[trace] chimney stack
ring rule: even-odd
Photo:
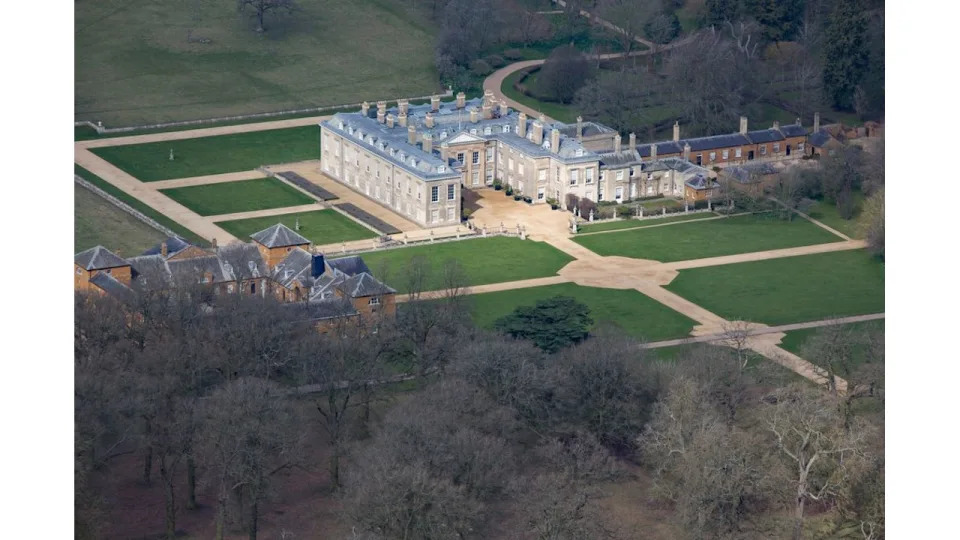
[[[470,122],[473,123],[477,123],[479,119],[479,115],[478,111],[476,107],[472,107],[470,111]]]
[[[582,140],[583,134],[583,119],[581,115],[576,118],[577,122],[577,132],[576,130],[577,138],[578,140]]]
[[[456,98],[456,108],[461,109],[465,107],[465,101],[466,97],[464,91],[463,93],[462,91],[457,93]]]
[[[430,155],[432,152],[432,135],[429,133],[424,133],[422,136],[422,150]]]
[[[683,148],[683,158],[686,162],[690,160],[690,153],[691,149],[689,143],[685,143],[684,147]]]
[[[436,95],[432,96],[431,97],[431,111],[436,112],[439,110],[440,102],[440,97]]]
[[[216,238],[212,238],[211,241],[211,245],[215,250],[218,247]]]
[[[492,119],[492,111],[493,107],[491,102],[487,101],[482,106],[482,115],[483,119]]]
[[[631,153],[636,151],[636,137],[635,133],[631,132],[629,135],[629,149]]]
[[[772,128],[778,130],[779,130],[779,121],[774,120]]]
[[[416,131],[415,126],[411,125],[407,127],[408,137],[408,143],[412,145],[415,145],[416,141]]]
[[[677,143],[680,139],[680,129],[678,121],[676,121],[673,127],[673,141]]]
[[[407,125],[407,116],[406,112],[400,112],[398,115],[398,122],[401,127],[406,127]]]
[[[618,132],[614,137],[614,152],[618,154],[621,150],[621,140],[622,140],[621,136]]]
[[[502,100],[499,105],[500,115],[502,117],[506,117],[509,113],[509,109],[506,100]]]
[[[395,121],[394,117],[392,113],[390,113],[386,115],[386,124],[388,128],[393,128],[395,123]]]
[[[377,111],[377,119],[378,123],[383,124],[385,123],[385,110],[382,108],[378,108]]]
[[[161,244],[160,253],[162,258],[166,258],[168,254],[168,248],[167,243],[168,242],[164,241]]]
[[[425,124],[427,128],[433,128],[435,124],[434,119],[432,112],[427,112],[425,116]]]
[[[815,112],[814,114],[813,129],[814,134],[820,130],[820,116],[819,112]]]
[[[449,146],[447,142],[443,142],[440,147],[440,151],[441,157],[445,165],[449,162]]]
[[[488,89],[484,91],[483,100],[482,104],[487,105],[492,105],[494,96],[492,90]]]
[[[543,143],[543,124],[538,120],[533,122],[533,135],[532,142],[539,145]]]
[[[518,120],[517,125],[516,134],[521,137],[526,137],[526,128],[527,116],[525,112],[520,112],[518,116]]]
[[[796,120],[796,125],[798,126],[802,126],[802,122],[800,117],[797,117]]]
[[[546,124],[546,118],[544,114],[542,113],[541,112],[538,116],[538,120],[542,123],[540,124]]]
[[[370,105],[367,101],[364,101],[361,105],[361,111],[363,116],[366,117],[368,116]]]
[[[657,159],[657,148],[658,148],[656,143],[652,143],[654,144],[651,144],[651,161],[656,161]]]
[[[739,132],[741,135],[745,135],[747,133],[748,129],[748,120],[746,116],[741,116],[740,119],[740,125]]]
[[[408,99],[399,99],[398,102],[398,109],[400,113],[401,114],[405,115],[408,113],[409,103]]]
[[[551,151],[555,154],[559,152],[560,140],[560,131],[556,128],[551,129],[550,141]]]

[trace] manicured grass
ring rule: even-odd
[[[820,328],[811,328],[787,332],[781,343],[781,348],[799,355],[803,355],[805,343],[823,329]],[[852,323],[844,325],[855,333],[878,330],[882,333],[885,327],[885,320],[881,320]],[[869,360],[865,354],[867,349],[862,345],[858,344],[854,348],[853,356],[854,362],[858,364]],[[817,358],[806,358],[817,363]]]
[[[319,245],[358,240],[377,237],[375,233],[333,210],[325,209],[315,211],[285,214],[274,216],[220,222],[216,224],[240,239],[247,240],[250,234],[263,230],[278,223],[282,223],[294,230],[298,220],[301,229],[297,232],[315,244]]]
[[[506,237],[491,237],[401,248],[361,254],[363,258],[375,275],[381,276],[401,293],[408,292],[407,275],[407,266],[414,257],[425,257],[429,264],[429,270],[425,279],[424,290],[439,290],[445,287],[442,272],[445,261],[452,259],[457,260],[464,272],[467,285],[477,285],[552,276],[573,258],[545,243]]]
[[[717,214],[705,212],[701,213],[667,217],[661,218],[651,218],[642,220],[630,219],[625,219],[618,221],[579,226],[578,232],[581,233],[589,233],[612,230],[629,229],[640,227],[649,227],[669,223],[681,222],[709,218],[716,218]]]
[[[207,246],[209,242],[188,229],[135,198],[129,195],[81,166],[75,164],[75,174],[81,177],[145,215],[171,230],[186,240],[198,246]]]
[[[285,163],[320,158],[319,126],[299,127],[141,144],[93,148],[92,152],[142,181],[146,182],[250,170],[262,165]],[[172,148],[175,159],[171,161],[168,156]]]
[[[814,207],[810,209],[808,214],[812,218],[853,238],[858,238],[862,237],[860,229],[860,219],[864,198],[862,192],[857,191],[853,193],[854,203],[854,213],[853,218],[848,220],[841,217],[834,202],[825,200],[817,201]]]
[[[274,177],[249,180],[183,187],[161,190],[162,193],[203,216],[219,215],[240,212],[279,208],[309,204],[317,201]]]
[[[571,282],[545,286],[473,295],[469,296],[474,323],[485,328],[492,328],[495,321],[520,306],[534,305],[537,301],[560,295],[573,297],[590,308],[595,328],[607,324],[615,325],[628,335],[649,341],[656,341],[683,337],[689,334],[696,322],[634,290],[622,290],[579,286]]]
[[[163,234],[116,207],[98,195],[81,186],[75,186],[74,195],[74,248],[76,253],[98,245],[102,245],[114,251],[120,250],[122,256],[132,256],[140,253],[163,240]]]
[[[842,240],[838,237],[804,219],[786,221],[764,214],[750,214],[702,223],[690,223],[667,227],[632,230],[608,234],[580,236],[574,238],[575,242],[603,256],[614,255],[669,262],[825,243]]]
[[[75,117],[79,120],[100,120],[112,127],[352,103],[424,95],[438,91],[433,50],[437,26],[394,0],[352,0],[348,2],[298,0],[299,11],[292,16],[268,15],[264,34],[256,33],[253,18],[234,9],[235,2],[192,1],[172,10],[167,1],[108,2],[93,0],[78,0],[75,4]],[[188,32],[210,42],[187,41]]]
[[[576,121],[579,111],[575,106],[552,102],[541,101],[517,91],[513,86],[523,75],[522,70],[513,73],[506,77],[501,86],[502,93],[507,97],[529,107],[533,108],[554,119],[566,123],[572,123]]]
[[[744,263],[683,270],[666,288],[727,319],[739,319],[773,325],[818,320],[838,316],[848,316],[884,312],[884,264],[863,250],[855,250],[775,259]]]

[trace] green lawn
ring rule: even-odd
[[[863,192],[857,191],[854,194],[854,214],[853,218],[848,220],[841,217],[834,202],[825,200],[817,201],[814,206],[809,212],[810,217],[819,221],[853,238],[860,238],[862,236],[859,230],[860,222],[860,216],[864,200]]]
[[[206,240],[132,196],[129,195],[81,166],[75,164],[75,174],[81,177],[145,215],[171,230],[186,240],[198,246],[205,246],[209,244]]]
[[[855,250],[775,259],[744,263],[683,270],[666,288],[727,319],[739,319],[773,325],[818,320],[838,316],[848,316],[884,312],[884,264],[863,250]]]
[[[755,215],[751,214],[731,217],[699,224],[695,222],[666,227],[632,230],[607,234],[574,237],[574,241],[603,256],[615,255],[668,262],[759,251],[841,241],[838,237],[804,219],[797,219],[788,222],[765,214]]]
[[[585,225],[579,227],[578,233],[590,233],[603,231],[655,226],[668,223],[682,222],[708,218],[716,218],[717,214],[704,212],[704,213],[691,214],[658,218],[652,218],[641,220],[629,219],[625,219],[618,221]]]
[[[146,182],[250,170],[262,165],[285,163],[320,158],[319,126],[302,126],[298,127],[141,144],[91,148],[92,152],[142,181]],[[168,159],[171,148],[174,152],[174,161]]]
[[[689,334],[696,322],[634,290],[622,290],[579,286],[571,283],[472,295],[469,297],[474,321],[479,327],[492,328],[495,321],[520,306],[534,305],[537,301],[560,295],[573,297],[590,308],[595,327],[610,324],[622,329],[624,333],[637,338],[652,341],[680,338]]]
[[[300,227],[298,233],[307,238],[316,245],[320,245],[372,238],[376,238],[377,234],[332,209],[324,209],[315,211],[286,214],[274,216],[220,222],[216,224],[240,239],[248,239],[249,235],[267,228],[278,223],[282,223],[294,230],[298,219]]]
[[[122,256],[128,257],[138,254],[165,239],[163,234],[116,207],[98,195],[81,186],[74,186],[74,232],[75,238],[74,247],[75,253],[98,245],[102,245],[113,251],[120,250]]]
[[[522,70],[513,73],[506,77],[501,86],[501,90],[505,96],[518,102],[534,109],[556,120],[566,123],[575,123],[579,112],[575,106],[552,102],[541,101],[520,92],[513,87],[513,84],[523,76]]]
[[[439,90],[434,62],[435,25],[394,0],[352,0],[348,2],[297,0],[300,10],[292,16],[267,15],[267,31],[259,34],[250,15],[237,13],[236,2],[185,1],[173,6],[166,1],[78,0],[74,6],[75,34],[75,119],[101,121],[112,127],[334,105],[429,94]]]
[[[439,290],[445,288],[441,270],[447,260],[454,259],[459,262],[466,276],[467,285],[477,285],[552,276],[573,258],[545,243],[506,237],[491,237],[393,249],[362,254],[363,259],[376,275],[381,276],[400,292],[408,292],[406,268],[410,260],[416,257],[425,257],[430,264],[423,290]]]
[[[271,177],[249,180],[192,186],[159,190],[164,194],[203,216],[219,215],[240,212],[289,207],[313,203],[315,200],[280,180]]]
[[[781,343],[782,348],[795,354],[802,355],[804,351],[804,344],[823,329],[820,328],[811,328],[787,332]],[[885,327],[885,320],[881,320],[852,323],[845,326],[857,333],[878,330],[882,333]],[[861,345],[854,346],[854,359],[856,363],[861,363],[869,359],[865,356],[866,348]],[[808,358],[810,361],[817,362],[817,358]]]

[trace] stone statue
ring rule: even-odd
[[[174,152],[172,148],[171,148],[169,152],[169,160],[172,161],[175,159],[174,156]]]
[[[588,217],[589,222],[593,222],[594,220],[594,213],[592,209],[589,212],[589,219]]]

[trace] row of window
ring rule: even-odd
[[[431,202],[439,202],[439,190],[440,186],[435,185],[431,187]],[[455,184],[447,184],[447,200],[451,201],[455,200]]]

